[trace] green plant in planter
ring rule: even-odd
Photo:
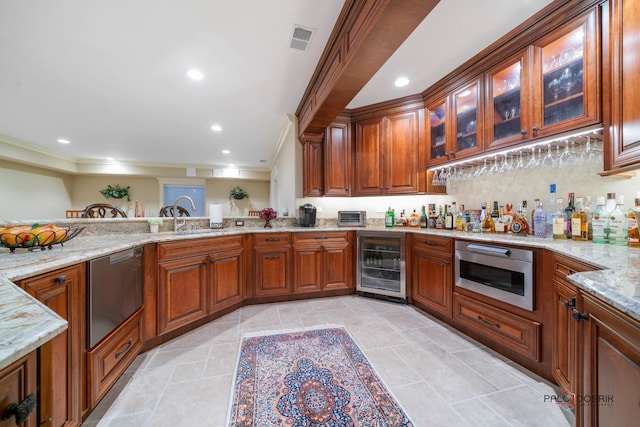
[[[107,199],[112,198],[120,199],[125,198],[130,202],[129,189],[130,187],[123,188],[116,184],[114,188],[109,184],[106,188],[98,191]]]
[[[238,186],[237,186],[230,190],[230,192],[229,199],[233,198],[234,199],[241,200],[245,198],[249,197],[248,193],[243,189]]]

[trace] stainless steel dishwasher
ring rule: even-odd
[[[143,294],[143,247],[138,247],[123,251],[89,261],[89,269],[88,320],[88,336],[89,348],[93,347],[121,324],[142,306]]]

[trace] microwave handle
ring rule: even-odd
[[[508,258],[511,254],[511,250],[507,248],[480,245],[476,244],[469,244],[466,249],[470,251],[482,253],[491,255],[496,256],[502,256]]]

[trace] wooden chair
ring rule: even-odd
[[[120,217],[127,218],[127,214],[120,208],[114,205],[101,203],[97,203],[95,204],[91,204],[85,207],[81,214],[81,218],[103,218],[108,217],[113,218]]]
[[[173,217],[173,207],[172,205],[168,205],[161,208],[159,214],[160,217]],[[188,210],[181,206],[177,206],[177,211],[178,217],[190,217],[190,214]]]

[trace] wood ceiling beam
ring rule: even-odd
[[[320,134],[346,107],[350,102],[439,2],[439,0],[347,0],[338,19],[323,53],[296,111],[299,137],[304,134]]]

